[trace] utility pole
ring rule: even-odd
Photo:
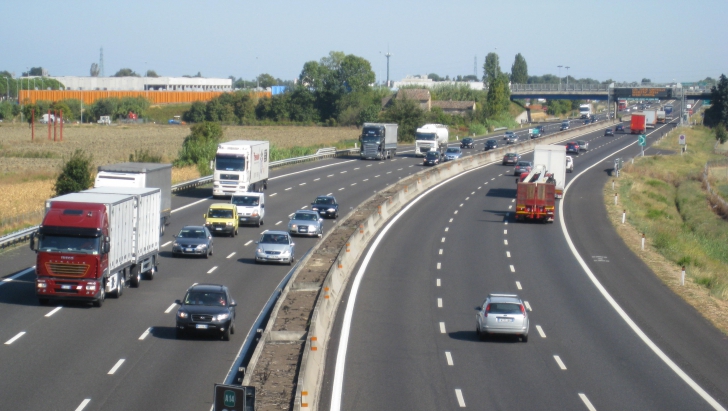
[[[561,85],[561,80],[560,71],[563,66],[561,65],[556,66],[558,67],[559,71],[559,85]]]
[[[387,73],[386,84],[388,88],[389,86],[390,77],[389,68],[389,61],[392,54],[388,52],[384,55],[387,59]]]
[[[476,79],[478,78],[477,73],[477,56],[475,56],[474,59],[474,75]]]
[[[564,67],[567,69],[567,79],[566,77],[567,83],[567,88],[568,90],[568,86],[569,76],[568,71],[570,67],[568,66]]]

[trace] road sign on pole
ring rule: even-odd
[[[229,385],[215,384],[214,399],[214,403],[213,407],[214,411],[253,411],[255,408],[255,387],[247,386],[233,386]]]
[[[684,134],[680,134],[682,135],[679,135],[679,144],[681,145],[685,145],[686,143],[686,136]]]
[[[642,146],[642,147],[646,146],[646,135],[643,134],[638,136],[638,145]]]

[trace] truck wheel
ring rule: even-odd
[[[163,236],[165,234],[165,230],[166,228],[164,223],[162,220],[162,224],[160,226],[160,236]]]
[[[93,306],[98,308],[102,306],[104,301],[106,297],[105,290],[104,286],[102,284],[102,287],[100,295],[98,299],[94,301],[93,302]]]
[[[262,220],[259,219],[257,222],[256,227],[260,227],[263,223]]]
[[[140,284],[140,278],[141,276],[138,270],[132,270],[132,275],[130,278],[130,286],[134,288],[138,288]]]
[[[123,293],[124,283],[123,279],[118,277],[117,281],[117,285],[115,290],[113,293],[113,297],[116,298],[120,298]]]

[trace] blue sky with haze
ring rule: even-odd
[[[408,75],[434,73],[453,76],[473,74],[475,57],[480,78],[485,55],[493,50],[499,54],[502,70],[509,71],[516,52],[524,55],[531,75],[558,74],[557,65],[570,66],[569,74],[577,78],[588,77],[600,80],[639,81],[645,76],[655,81],[692,81],[728,72],[728,23],[728,0],[698,0],[690,2],[646,0],[580,1],[564,0],[530,1],[401,1],[393,0],[343,1],[310,0],[306,1],[180,0],[70,1],[56,2],[41,0],[32,2],[3,1],[0,34],[4,40],[0,49],[0,69],[19,74],[28,67],[43,66],[53,75],[88,75],[91,63],[99,61],[99,48],[103,46],[105,74],[110,75],[127,66],[139,73],[151,68],[161,75],[176,76],[200,72],[206,77],[226,77],[232,75],[249,79],[264,71],[282,79],[297,78],[305,61],[318,60],[333,50],[361,56],[370,61],[379,81],[386,77],[386,60],[382,53],[391,51],[390,78],[396,80]]]

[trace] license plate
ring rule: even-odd
[[[191,248],[186,248],[185,251],[188,252],[193,252],[193,249]]]
[[[498,318],[498,322],[513,322],[513,319],[511,318]]]
[[[242,218],[239,220],[243,221],[247,221],[249,219],[247,218]]]
[[[196,328],[199,329],[207,329],[208,327],[208,325],[206,324],[196,324]]]
[[[214,229],[217,231],[221,231],[223,229],[219,227],[218,227]]]
[[[62,285],[61,288],[65,290],[69,290],[73,288],[72,287],[71,285]]]

